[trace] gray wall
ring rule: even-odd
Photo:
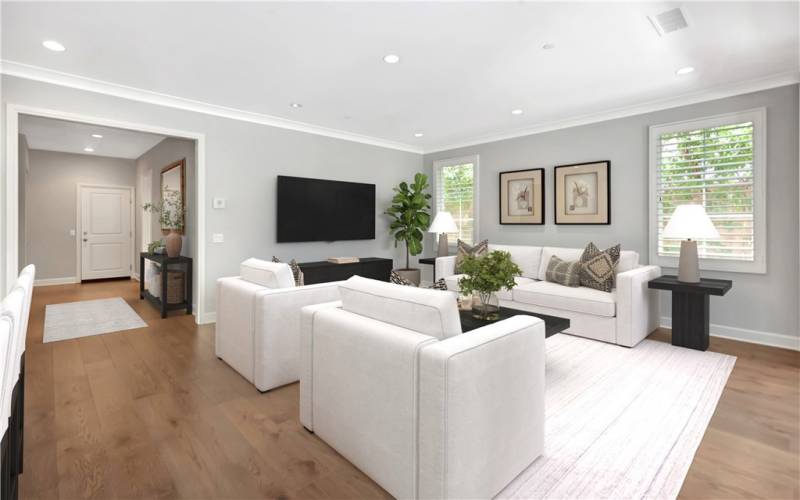
[[[733,279],[733,290],[725,297],[712,299],[711,322],[715,324],[793,336],[798,336],[798,131],[798,85],[780,88],[646,114],[425,155],[424,163],[430,170],[434,160],[474,154],[480,154],[479,170],[480,207],[479,236],[500,243],[581,247],[591,240],[603,247],[620,242],[623,248],[639,251],[644,263],[648,261],[648,126],[761,107],[767,107],[767,161],[768,270],[766,275],[734,273],[703,272],[703,276]],[[553,165],[610,159],[612,189],[611,226],[555,226],[553,220]],[[545,202],[546,224],[542,226],[500,226],[498,205],[499,171],[545,167]],[[662,293],[662,316],[670,316],[669,294]]]
[[[57,152],[30,150],[30,171],[28,185],[28,211],[26,215],[29,235],[29,250],[28,261],[37,265],[37,280],[76,277],[76,236],[71,236],[69,231],[76,228],[77,206],[76,184],[87,183],[135,187],[135,166],[133,160]]]
[[[26,217],[26,208],[27,203],[26,198],[26,188],[28,181],[30,162],[30,153],[26,137],[22,134],[19,134],[19,158],[18,162],[19,178],[18,196],[19,203],[18,226],[19,230],[18,253],[19,256],[18,265],[20,271],[27,263],[25,260],[27,235],[25,219]]]
[[[199,132],[206,134],[206,242],[200,242],[206,246],[206,311],[215,311],[215,281],[218,277],[236,275],[241,261],[251,256],[269,258],[274,254],[283,259],[313,260],[333,255],[349,255],[391,257],[400,263],[401,249],[395,249],[388,235],[388,221],[379,215],[375,240],[328,243],[275,244],[275,176],[283,174],[375,183],[377,188],[376,212],[380,214],[391,200],[391,187],[403,180],[409,180],[422,166],[422,155],[201,114],[159,106],[3,75],[3,103],[12,103],[149,125]],[[227,198],[227,210],[213,210],[210,203],[213,197]],[[210,244],[212,233],[224,233],[225,244]]]

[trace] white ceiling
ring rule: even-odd
[[[3,2],[1,59],[56,71],[407,145],[411,149],[431,151],[454,145],[517,134],[543,126],[695,94],[777,76],[795,80],[800,69],[799,2],[495,3],[333,3],[57,2]],[[646,17],[679,6],[684,10],[690,28],[659,37]],[[56,39],[66,46],[66,53],[53,53],[40,45],[44,39]],[[381,59],[390,52],[401,56],[400,64],[388,65]],[[695,66],[696,72],[680,78],[674,72],[684,66]],[[523,108],[523,115],[513,116],[511,109]],[[290,108],[292,101],[304,104],[301,109]],[[555,49],[543,50],[544,43],[554,43]]]
[[[19,122],[19,132],[24,134],[30,149],[72,153],[130,159],[136,159],[163,140],[164,136],[115,128],[103,127],[73,122],[27,115],[21,115]],[[83,150],[87,147],[93,148],[95,152],[87,152]],[[94,138],[91,134],[100,134],[103,138]]]

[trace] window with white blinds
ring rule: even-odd
[[[663,230],[677,206],[687,204],[701,204],[719,232],[720,239],[698,241],[698,252],[703,269],[749,272],[765,272],[764,259],[764,214],[763,175],[764,110],[740,113],[655,127],[651,128],[651,251],[655,250],[654,262],[671,267],[676,264],[680,249],[680,240],[662,238]]]
[[[449,242],[454,245],[458,239],[473,245],[477,239],[476,229],[477,225],[477,177],[478,159],[476,155],[468,157],[443,160],[434,162],[434,182],[436,211],[449,211],[454,219],[459,231],[449,235]]]

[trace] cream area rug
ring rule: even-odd
[[[115,298],[75,302],[59,304],[51,304],[46,306],[44,327],[43,342],[51,342],[138,328],[148,326],[137,313],[120,297]]]
[[[677,347],[661,342],[645,340],[632,349],[561,334],[546,340],[546,416],[544,453],[501,492],[499,498],[671,499],[676,497],[713,413],[736,359],[732,356]]]

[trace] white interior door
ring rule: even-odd
[[[131,262],[132,234],[131,219],[131,189],[125,188],[80,187],[81,222],[81,280],[105,278],[125,277],[132,275]]]

